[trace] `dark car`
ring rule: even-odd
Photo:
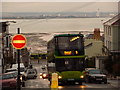
[[[18,70],[14,68],[9,68],[11,69],[5,69],[7,70],[4,72],[9,73],[13,74],[16,79],[17,79],[18,75]],[[23,86],[21,87],[25,87],[25,82],[23,78],[23,75],[21,73],[20,78],[20,84]]]
[[[6,69],[5,73],[11,72],[15,72],[19,71],[15,68],[8,68],[10,69]]]
[[[12,73],[2,73],[4,74],[0,74],[0,83],[3,85],[1,86],[3,90],[7,88],[9,89],[13,89],[11,90],[16,89],[17,85],[17,80]]]
[[[42,65],[41,67],[42,71],[46,71],[47,70],[47,66],[46,65]]]
[[[37,70],[34,68],[30,69],[25,70],[25,78],[28,79],[35,79],[37,76]]]
[[[105,82],[103,83],[107,84],[107,79],[106,75],[102,73],[99,69],[92,69],[87,71],[86,72],[86,82],[90,82],[88,83],[95,82],[100,82],[98,83]]]

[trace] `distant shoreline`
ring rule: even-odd
[[[20,17],[22,18],[18,18],[14,17],[16,18],[6,17],[8,18],[0,18],[1,19],[5,19],[3,20],[8,19],[70,19],[74,18],[72,19],[79,18],[112,18],[110,17],[60,17],[48,18],[30,18],[32,17],[28,18],[24,18]]]

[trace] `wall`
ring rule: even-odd
[[[112,45],[111,50],[120,50],[119,48],[119,44],[118,43],[120,35],[119,37],[120,34],[120,31],[117,26],[113,26],[112,31]]]
[[[93,43],[92,46],[89,47],[85,49],[85,56],[86,54],[89,58],[90,57],[98,55],[102,55],[102,50],[103,42],[99,40],[89,39],[85,39],[85,43],[84,41],[85,45],[85,46],[92,42]]]

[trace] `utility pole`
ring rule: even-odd
[[[20,79],[20,50],[25,47],[26,43],[26,39],[25,36],[21,35],[20,33],[20,29],[19,27],[17,31],[19,33],[17,35],[13,36],[12,40],[12,44],[15,49],[16,47],[17,52],[17,56],[18,66],[18,72],[17,85],[17,90],[21,90]]]
[[[0,46],[0,73],[2,73],[2,61],[3,57],[2,48],[2,38],[0,38],[1,41]]]

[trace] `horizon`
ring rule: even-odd
[[[94,13],[98,11],[96,11],[84,12],[85,11],[78,12],[80,11],[76,12],[72,11],[62,12],[48,12],[50,11],[46,12],[2,12],[0,11],[2,13]],[[116,13],[119,11],[102,11],[100,13],[115,12]]]

